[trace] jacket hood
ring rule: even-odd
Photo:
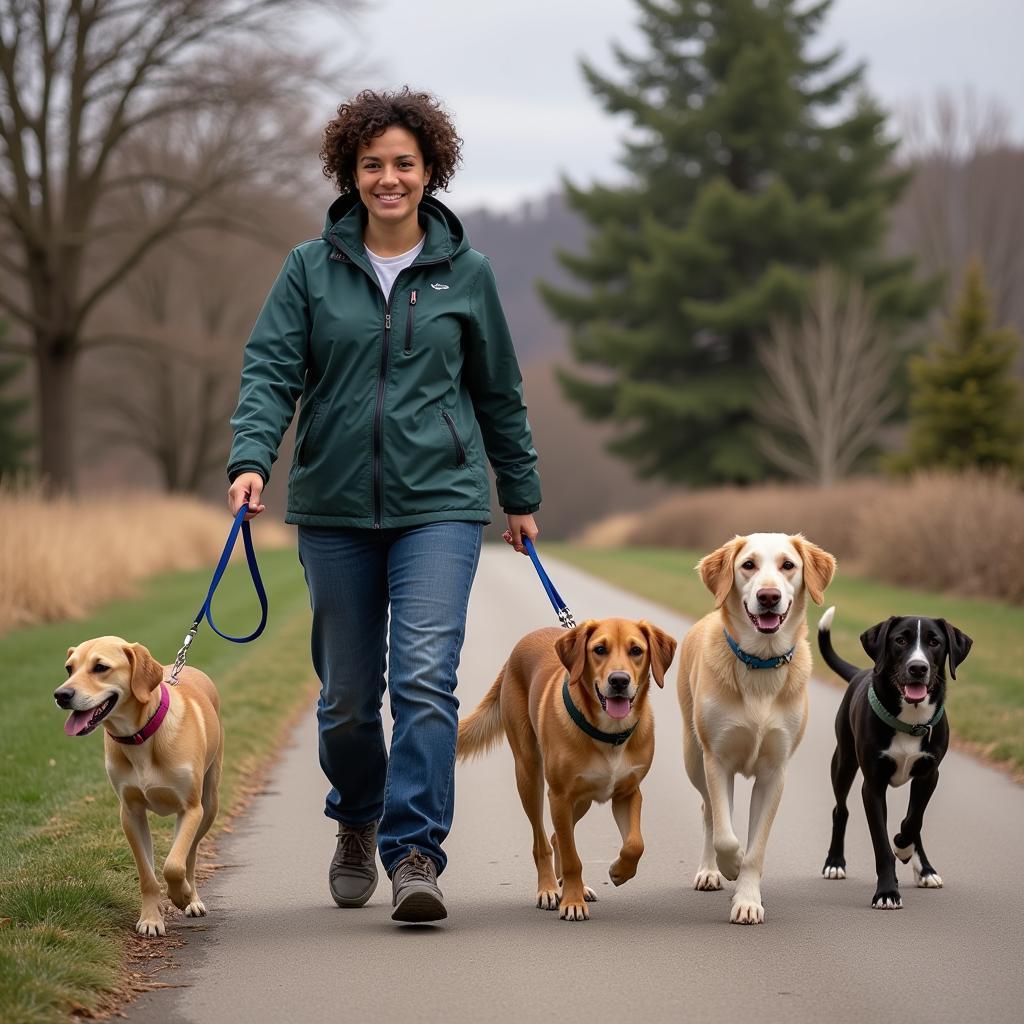
[[[452,211],[434,197],[424,194],[418,208],[418,218],[426,233],[424,248],[417,262],[434,262],[449,261],[471,248],[462,223]],[[324,239],[356,261],[365,262],[363,235],[368,215],[366,208],[356,192],[338,197],[329,207],[322,235]]]

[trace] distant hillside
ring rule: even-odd
[[[483,210],[460,214],[471,244],[489,257],[499,284],[500,293],[521,362],[525,363],[537,358],[561,357],[567,350],[564,326],[553,320],[538,296],[536,282],[541,279],[568,285],[571,280],[555,258],[555,250],[582,251],[585,247],[585,227],[579,219],[569,211],[561,195],[556,194],[527,204],[512,213],[504,214]]]

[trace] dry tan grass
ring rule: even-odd
[[[579,542],[597,546],[620,545],[681,547],[707,552],[734,535],[761,531],[800,532],[839,557],[844,566],[893,583],[1024,603],[1024,493],[1010,476],[977,473],[922,473],[909,480],[862,479],[846,481],[826,490],[804,485],[779,485],[751,488],[723,488],[675,496],[626,521],[617,517],[591,526]]]
[[[1024,494],[1009,476],[970,472],[959,474],[921,473],[910,481],[879,492],[858,517],[855,542],[859,567],[867,574],[898,584],[920,586],[972,596],[988,596],[1024,604]]]
[[[624,541],[631,545],[685,547],[700,550],[711,550],[733,536],[757,532],[801,532],[810,539],[841,557],[849,557],[855,548],[856,508],[876,499],[891,486],[874,478],[845,481],[827,490],[807,485],[775,485],[746,488],[721,488],[680,495],[660,503],[641,516]]]
[[[216,563],[226,540],[230,522],[226,509],[187,498],[138,492],[79,499],[45,497],[37,487],[0,485],[0,632],[35,623],[81,617],[106,600],[130,596],[137,581],[158,572],[193,568]],[[257,547],[282,547],[295,543],[290,530],[281,523],[259,521],[253,526]]]

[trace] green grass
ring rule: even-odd
[[[65,1021],[72,1008],[92,1009],[123,981],[139,903],[136,867],[120,828],[117,802],[105,774],[100,733],[80,739],[64,735],[64,714],[55,707],[51,692],[63,682],[66,649],[92,636],[114,634],[145,644],[159,661],[170,663],[209,585],[210,570],[156,576],[141,587],[136,599],[109,604],[85,620],[25,629],[0,637],[3,709],[0,724],[0,1019],[7,1024]],[[205,622],[192,646],[188,662],[208,672],[219,688],[226,734],[226,756],[221,791],[221,822],[245,793],[254,773],[279,745],[284,728],[300,704],[312,701],[314,679],[310,662],[308,596],[294,550],[260,552],[260,566],[270,599],[270,621],[262,638],[243,646],[220,639]],[[245,636],[258,621],[258,604],[244,562],[230,567],[214,600],[214,619],[223,632]],[[174,819],[151,817],[158,864],[169,848]]]
[[[867,666],[868,660],[858,640],[863,630],[893,614],[919,614],[947,619],[968,634],[975,642],[969,657],[947,688],[947,703],[953,735],[975,746],[979,753],[1018,772],[1024,770],[1024,607],[897,587],[853,575],[840,569],[826,594],[825,606],[838,607],[832,631],[835,648],[849,661]],[[712,609],[711,596],[693,569],[703,553],[673,549],[589,549],[549,543],[544,551],[602,578],[696,619]],[[831,675],[812,642],[818,674],[824,679]],[[811,608],[810,621],[813,628],[822,609]],[[567,599],[578,617],[587,610],[577,608]]]

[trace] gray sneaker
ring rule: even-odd
[[[394,909],[392,920],[409,923],[438,921],[447,918],[447,912],[443,896],[437,884],[437,873],[434,861],[414,848],[395,868],[392,875]]]
[[[331,862],[329,872],[329,886],[332,897],[339,907],[348,908],[362,907],[369,899],[376,888],[378,877],[376,862],[376,843],[377,821],[363,826],[353,828],[339,823],[337,847]]]

